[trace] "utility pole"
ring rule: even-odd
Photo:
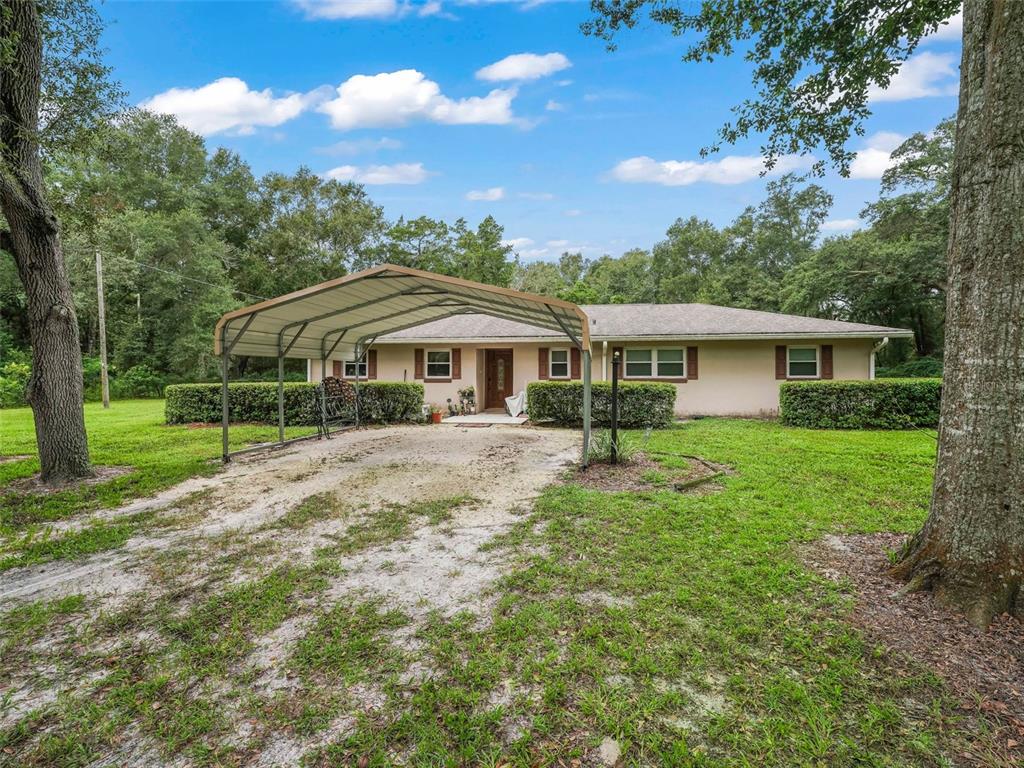
[[[95,253],[96,257],[97,294],[101,376],[102,404],[105,409],[109,409],[109,384],[106,339],[104,289],[102,260],[101,251],[97,248]]]

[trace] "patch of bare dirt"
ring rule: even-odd
[[[1005,615],[997,617],[986,630],[975,628],[960,615],[937,604],[928,592],[900,594],[902,584],[888,576],[889,561],[885,552],[901,548],[906,536],[888,533],[844,536],[829,535],[812,545],[805,553],[807,563],[825,577],[836,582],[848,581],[853,585],[856,600],[851,620],[873,639],[927,667],[943,678],[962,700],[964,709],[992,717],[1001,727],[1007,765],[1024,765],[1024,623]]]
[[[586,488],[608,492],[668,490],[684,491],[714,489],[713,480],[727,473],[727,468],[701,460],[688,459],[687,467],[680,468],[668,468],[643,453],[639,453],[626,464],[591,463],[586,469],[577,469],[571,477],[571,481]]]
[[[73,489],[85,486],[90,486],[100,484],[135,471],[132,466],[93,466],[94,475],[87,478],[47,484],[42,482],[38,473],[30,477],[13,480],[5,486],[5,493],[11,492],[23,494],[39,494],[44,495]],[[28,456],[24,457],[11,457],[7,460],[17,460],[21,458],[32,458]]]

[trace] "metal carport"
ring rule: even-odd
[[[588,317],[579,306],[565,301],[400,266],[385,264],[226,313],[216,324],[214,348],[222,363],[222,452],[225,463],[233,455],[228,448],[228,366],[230,354],[278,358],[278,410],[279,444],[284,444],[284,358],[320,359],[324,370],[328,359],[338,350],[351,360],[362,360],[373,341],[380,336],[457,314],[482,314],[512,320],[562,333],[581,351],[584,394],[582,464],[587,464],[591,422],[591,347]]]

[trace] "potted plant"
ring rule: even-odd
[[[442,408],[434,404],[430,405],[430,415],[431,423],[436,424],[441,423],[443,414]]]

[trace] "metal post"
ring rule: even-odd
[[[284,397],[284,389],[283,385],[284,371],[284,358],[281,343],[281,337],[279,333],[277,363],[278,361],[277,380],[279,443],[283,443],[285,439]]]
[[[583,430],[582,467],[586,468],[589,463],[589,449],[591,433],[591,417],[592,405],[591,401],[592,375],[591,350],[585,349],[582,353],[583,375]]]
[[[618,384],[620,360],[620,354],[617,352],[613,354],[612,371],[611,396],[610,429],[610,460],[612,464],[617,464],[618,458],[617,430],[618,426]]]
[[[361,357],[361,343],[357,342],[356,346],[354,350],[355,368],[355,426],[360,427],[360,393],[359,382],[360,380],[359,373]]]
[[[229,454],[229,438],[228,434],[229,412],[229,396],[228,383],[229,361],[229,349],[227,343],[227,332],[230,322],[226,322],[221,330],[222,370],[222,459],[224,463],[228,463],[230,459]]]

